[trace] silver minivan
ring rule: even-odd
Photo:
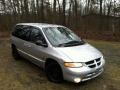
[[[75,34],[69,29],[66,27],[59,25],[48,24],[38,23],[20,23],[15,26],[11,36],[11,44],[12,54],[13,56],[16,60],[20,58],[21,57],[23,57],[29,60],[33,63],[43,68],[45,71],[47,77],[50,81],[58,83],[62,82],[64,80],[70,81],[76,83],[78,83],[84,81],[89,80],[96,77],[102,73],[103,71],[103,67],[105,63],[105,61],[101,52],[94,47],[87,43]]]

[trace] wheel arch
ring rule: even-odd
[[[59,64],[59,67],[60,65],[58,61],[54,59],[50,58],[47,58],[45,61],[45,66],[50,63],[55,63]]]
[[[56,59],[51,58],[47,58],[45,61],[45,68],[46,66],[47,65],[51,63],[57,63],[60,67],[63,73],[62,65],[61,67],[60,61],[59,63]]]

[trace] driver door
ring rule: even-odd
[[[46,43],[46,41],[42,32],[39,28],[33,27],[29,28],[31,29],[31,33],[30,38],[31,45],[30,54],[32,58],[32,62],[38,65],[39,66],[43,67],[45,60],[44,60],[46,55],[47,47],[44,47],[36,44],[36,41],[40,40],[42,43]]]

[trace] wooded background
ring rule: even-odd
[[[17,23],[27,22],[48,23],[58,24],[66,26],[70,28],[76,32],[76,33],[84,38],[94,39],[98,39],[111,40],[120,41],[120,1],[118,0],[0,0],[0,31],[6,31],[10,32],[11,31],[13,26]]]

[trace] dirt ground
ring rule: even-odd
[[[85,40],[96,47],[101,51],[102,51],[104,55],[106,60],[105,71],[98,77],[89,81],[77,84],[65,81],[64,82],[60,84],[52,83],[48,81],[43,70],[35,65],[26,60],[22,59],[17,61],[13,59],[12,54],[11,56],[10,41],[9,39],[0,39],[0,90],[120,90],[120,43],[118,42],[109,42],[101,41]]]

